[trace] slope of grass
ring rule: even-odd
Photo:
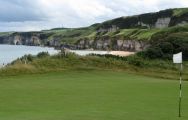
[[[139,30],[137,29],[123,29],[116,35],[119,36],[126,36],[124,37],[129,36],[130,36],[130,34],[134,33],[132,32]]]
[[[166,37],[167,37],[172,34],[178,33],[181,34],[185,34],[183,33],[188,32],[188,26],[186,25],[184,26],[177,26],[163,29],[159,31],[155,34],[152,36],[151,41],[153,41],[157,42],[165,38]]]
[[[110,39],[119,38],[123,39],[138,40],[148,41],[158,39],[163,39],[163,36],[165,36],[169,35],[173,33],[183,32],[187,32],[188,30],[188,26],[186,25],[184,26],[177,26],[168,28],[160,29],[137,29],[139,28],[131,29],[121,29],[117,31],[113,32],[99,32],[98,34],[96,28],[92,26],[90,27],[75,29],[70,29],[56,30],[52,30],[45,33],[47,33],[52,32],[53,34],[47,38],[49,39],[47,40],[53,40],[55,39],[60,41],[63,43],[75,44],[76,43],[80,40],[82,39],[87,40],[95,40],[93,39],[97,38],[97,40],[102,40],[105,38],[103,37]]]
[[[93,37],[95,35],[96,29],[95,27],[91,26],[90,27],[80,28],[72,28],[52,30],[44,31],[46,33],[54,33],[46,39],[50,40],[57,39],[62,42],[64,43],[68,43],[73,44],[79,40],[79,39],[89,37]]]
[[[58,120],[126,120],[124,119],[133,120],[178,120],[178,81],[172,81],[141,76],[133,74],[128,74],[124,72],[100,71],[65,71],[61,72],[33,75],[24,75],[9,77],[4,77],[0,79],[0,120],[51,120],[53,119]],[[188,120],[188,97],[186,96],[188,89],[188,83],[184,81],[183,85],[182,118],[179,120]]]
[[[139,30],[133,34],[132,33],[130,37],[131,39],[142,40],[150,40],[152,36],[153,35],[161,30],[157,29],[150,29],[152,30],[145,29],[141,29]]]
[[[174,11],[173,16],[179,17],[184,14],[188,13],[188,8],[181,8],[177,9],[175,9],[174,8],[173,13]]]

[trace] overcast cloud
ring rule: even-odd
[[[37,30],[48,29],[58,27],[77,27],[88,26],[95,23],[101,22],[118,17],[150,12],[154,12],[165,9],[170,8],[188,7],[188,0],[0,0],[0,31],[33,31]]]

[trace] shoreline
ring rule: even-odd
[[[82,50],[69,50],[68,48],[68,52],[72,52],[78,55],[85,56],[91,54],[97,54],[104,55],[106,54],[124,57],[132,55],[133,55],[137,52],[121,51],[117,51],[113,50],[115,51],[95,50],[90,49]],[[31,49],[31,47],[42,48],[47,48],[50,50],[38,50],[41,51],[46,51],[50,52],[51,50],[52,49],[56,51],[58,54],[60,51],[61,50],[54,48],[56,47],[42,46],[34,46],[20,45],[16,45],[4,44],[0,44],[0,46],[12,46],[17,47],[15,46],[20,47],[26,47],[26,49],[25,49],[26,51],[28,46],[28,49]],[[7,57],[7,59],[10,58],[12,59],[10,62],[1,62],[0,67],[1,68],[2,68],[12,61],[14,60],[10,57],[10,56],[5,56],[5,58]],[[17,54],[15,54],[19,57],[15,57],[14,61],[15,60],[20,57],[22,57]],[[31,53],[27,53],[27,51],[25,54],[33,54]],[[8,48],[7,51],[8,52],[9,52]],[[1,61],[2,59],[2,58],[0,59]],[[24,54],[22,55],[24,56]]]

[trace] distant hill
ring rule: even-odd
[[[0,33],[0,44],[13,44],[36,45],[42,45],[53,46],[58,48],[62,46],[68,47],[72,49],[91,49],[91,48],[99,50],[119,50],[134,51],[138,52],[139,51],[143,51],[149,48],[158,48],[157,54],[161,51],[161,54],[169,52],[168,50],[162,50],[162,47],[165,48],[169,47],[170,51],[169,56],[173,53],[180,51],[186,51],[188,47],[188,8],[176,8],[174,9],[168,9],[153,13],[147,13],[139,15],[130,16],[117,18],[101,23],[94,24],[88,27],[80,28],[55,28],[50,30],[46,30],[38,32],[26,32],[8,33],[10,34],[4,33]],[[156,52],[155,50],[151,52]]]
[[[99,25],[101,29],[102,28],[107,29],[113,25],[121,29],[139,28],[146,28],[150,29],[155,28],[161,28],[170,27],[178,25],[182,25],[186,24],[188,20],[187,15],[188,17],[188,8],[179,8],[177,9],[170,9],[164,10],[154,13],[149,13],[138,15],[132,16],[122,17],[115,19],[107,21]]]

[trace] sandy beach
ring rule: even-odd
[[[98,54],[102,55],[109,54],[119,56],[123,56],[123,57],[135,54],[135,52],[123,51],[104,51],[90,50],[71,50],[67,52],[73,52],[79,55],[84,56],[90,54]]]
[[[123,57],[135,54],[135,52],[123,51],[110,51],[109,54],[120,56],[125,56]]]

